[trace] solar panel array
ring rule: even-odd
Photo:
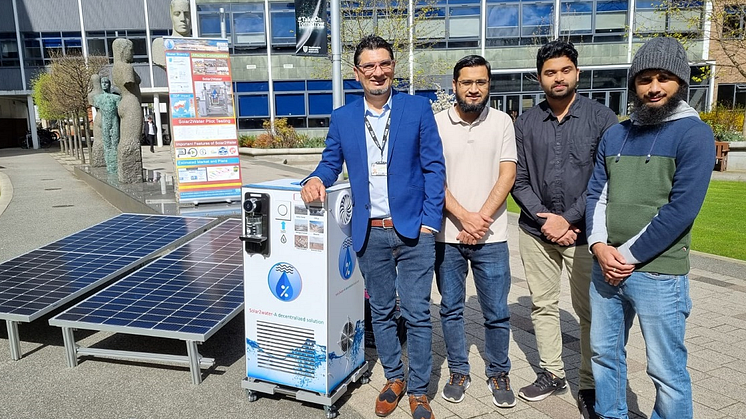
[[[242,245],[239,239],[241,228],[241,220],[229,219],[170,253],[131,274],[51,319],[50,324],[54,326],[69,327],[91,330],[101,330],[141,335],[173,338],[203,342],[225,323],[243,309],[244,298],[243,289]]]
[[[0,264],[0,319],[30,322],[57,307],[134,268],[144,260],[179,242],[195,235],[215,221],[211,218],[183,217],[155,215],[122,214],[50,244]]]

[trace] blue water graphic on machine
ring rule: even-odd
[[[324,378],[325,366],[327,355],[325,346],[318,345],[314,340],[308,339],[300,346],[293,349],[282,355],[263,349],[259,343],[247,338],[247,358],[262,363],[255,368],[247,367],[247,376],[258,379],[292,386],[298,388],[322,393],[326,393],[326,387]]]
[[[281,262],[274,265],[270,270],[268,276],[268,286],[273,295],[280,300],[287,302],[295,300],[300,294],[302,289],[302,279],[297,269],[291,264],[285,262]]]
[[[279,353],[273,348],[263,348],[261,344],[254,340],[247,338],[247,376],[252,378],[269,382],[287,385],[301,389],[322,393],[330,393],[364,362],[364,320],[358,320],[354,326],[348,322],[341,334],[339,343],[340,353],[334,352],[327,354],[327,347],[318,344],[312,339],[306,339],[302,345],[289,349],[283,353]]]
[[[341,277],[345,280],[349,279],[352,275],[355,269],[356,260],[356,256],[354,251],[352,247],[352,239],[348,236],[342,243],[340,250],[339,257],[339,270]]]

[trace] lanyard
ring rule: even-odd
[[[375,133],[367,117],[365,117],[365,124],[368,131],[372,139],[376,146],[381,152],[381,160],[384,160],[384,149],[386,145],[389,136],[390,120],[390,114],[389,114],[382,139],[382,141],[380,144]]]

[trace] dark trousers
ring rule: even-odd
[[[154,149],[155,141],[156,143],[155,135],[145,134],[146,140],[151,149],[152,152]]]

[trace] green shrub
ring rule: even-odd
[[[325,137],[311,137],[313,138],[308,138],[303,142],[302,147],[307,148],[324,148],[325,146]]]
[[[742,141],[743,137],[741,134],[744,121],[744,108],[729,109],[721,105],[718,105],[709,112],[700,112],[700,118],[711,126],[716,140],[721,141]]]
[[[241,134],[240,136],[239,134],[239,146],[242,147],[254,147],[254,144],[256,140],[256,136],[254,135]]]
[[[305,134],[300,134],[291,126],[287,122],[287,118],[279,118],[275,120],[275,131],[272,133],[270,120],[263,121],[263,127],[266,132],[258,135],[248,135],[244,134],[239,136],[239,143],[241,147],[250,147],[267,149],[276,148],[325,148],[325,137],[314,137],[312,138]]]
[[[264,133],[257,136],[256,140],[253,145],[256,148],[261,148],[265,149],[272,148],[273,138],[270,134],[266,133]]]
[[[301,138],[292,126],[288,125],[288,121],[287,118],[279,118],[275,120],[274,129],[274,134],[272,131],[270,120],[263,120],[263,127],[267,133],[271,138],[270,146],[266,148],[298,148],[301,142]]]
[[[731,142],[740,141],[744,141],[744,138],[741,132],[729,131],[725,131],[727,132],[723,132],[718,135],[720,136],[716,135],[716,140],[721,141]]]

